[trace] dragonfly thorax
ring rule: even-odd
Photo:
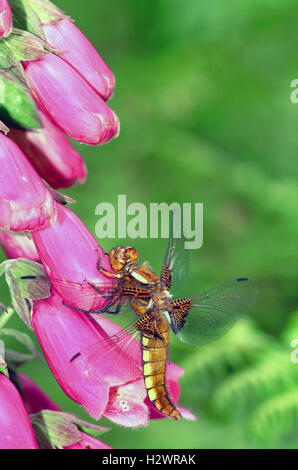
[[[172,307],[171,296],[168,291],[164,290],[158,290],[153,292],[152,299],[152,307],[151,307],[156,317],[160,315],[164,316],[166,312],[168,316],[170,311],[171,313]]]

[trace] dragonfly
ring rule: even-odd
[[[173,420],[179,420],[181,414],[171,398],[170,392],[166,382],[166,371],[168,358],[170,331],[174,333],[180,341],[194,347],[200,347],[220,337],[230,330],[237,320],[248,311],[258,296],[258,287],[256,283],[246,277],[242,277],[229,281],[198,295],[186,297],[174,297],[175,293],[187,277],[189,266],[188,250],[184,248],[185,238],[174,238],[172,230],[159,277],[147,267],[144,275],[137,270],[125,271],[126,286],[132,281],[135,289],[140,289],[144,295],[130,295],[128,305],[134,317],[132,321],[127,327],[78,353],[73,356],[70,361],[70,367],[76,360],[83,361],[88,369],[88,363],[107,360],[113,352],[117,354],[117,358],[111,365],[110,375],[120,370],[123,377],[123,381],[131,379],[130,369],[138,370],[143,377],[147,395],[155,409]],[[96,375],[96,366],[93,371]],[[124,290],[125,295],[129,292]]]
[[[41,286],[46,286],[50,283],[51,290],[57,292],[62,298],[65,305],[75,310],[90,314],[117,314],[125,303],[131,298],[140,298],[148,301],[150,298],[152,286],[159,282],[159,277],[153,273],[148,263],[138,264],[138,252],[134,247],[128,246],[117,246],[107,253],[112,272],[102,267],[100,255],[97,261],[97,270],[113,282],[93,281],[86,279],[81,282],[77,282],[66,279],[57,279],[50,276],[32,275],[27,275],[21,276],[14,280],[15,283],[21,285],[23,290],[31,292],[36,291],[36,296],[29,297],[33,299],[39,299],[39,289],[36,290],[36,285]]]

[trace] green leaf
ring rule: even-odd
[[[41,360],[42,360],[42,357],[37,350],[33,341],[29,335],[23,332],[13,329],[6,328],[2,328],[1,330],[0,328],[0,338],[3,337],[7,336],[15,338],[15,339],[26,347],[31,353],[33,355]]]
[[[62,447],[74,444],[75,443],[82,439],[82,435],[76,425],[72,423],[73,416],[67,413],[48,410],[43,410],[40,412],[30,416],[31,422],[37,438],[38,442],[42,447],[40,448],[49,448]]]
[[[29,2],[32,7],[39,17],[41,22],[41,23],[45,24],[54,23],[58,21],[68,17],[64,12],[51,2],[47,0],[29,0]]]
[[[0,119],[2,120],[11,127],[24,128],[40,128],[41,124],[35,102],[29,93],[9,79],[3,76],[0,79]]]
[[[0,39],[0,73],[6,73],[14,80],[23,87],[29,89],[30,85],[27,78],[23,67],[20,61],[6,40]]]
[[[40,448],[53,448],[62,447],[74,444],[82,439],[82,431],[94,436],[98,436],[104,432],[108,431],[110,428],[103,427],[93,424],[87,422],[78,418],[74,415],[70,413],[48,410],[43,410],[40,412],[29,416],[36,435]]]
[[[5,348],[5,357],[10,366],[10,368],[17,368],[22,366],[33,359],[34,359],[35,355],[34,354],[20,353],[10,349]]]
[[[50,297],[51,293],[51,285],[49,280],[45,273],[44,269],[41,264],[30,260],[26,258],[20,258],[6,261],[5,275],[9,272],[13,276],[15,284],[17,284],[23,297],[34,300],[44,299]]]
[[[13,15],[13,27],[21,29],[29,32],[45,40],[45,36],[42,27],[41,20],[38,14],[32,6],[29,0],[14,0],[10,4]]]
[[[29,300],[23,297],[20,290],[18,286],[15,282],[15,280],[10,272],[5,273],[5,274],[8,285],[10,292],[13,307],[20,317],[24,322],[28,328],[33,329],[31,318],[32,310],[32,301]]]

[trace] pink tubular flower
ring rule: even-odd
[[[144,402],[146,393],[144,385],[140,383],[141,373],[140,369],[131,364],[129,358],[122,357],[120,366],[119,355],[116,350],[107,350],[107,354],[103,358],[96,353],[84,354],[84,350],[104,339],[109,335],[122,330],[107,319],[101,319],[99,324],[91,320],[84,314],[63,305],[61,297],[55,293],[51,298],[34,302],[34,310],[32,320],[33,326],[48,363],[56,379],[66,394],[72,399],[84,407],[87,412],[95,419],[105,416],[115,422],[124,426],[134,427],[145,425],[148,420],[148,409]],[[73,359],[80,352],[80,356]]]
[[[8,258],[21,258],[25,257],[34,261],[39,262],[39,257],[34,244],[32,240],[30,240],[27,236],[19,234],[14,234],[2,231],[0,231],[0,243],[5,253]]]
[[[82,158],[78,152],[74,149],[66,137],[44,113],[40,111],[40,116],[43,128],[22,130],[16,129],[11,129],[9,133],[9,138],[13,140],[24,152],[39,175],[54,189],[70,187],[78,181],[84,183],[86,176],[86,168]]]
[[[38,449],[38,447],[28,415],[19,393],[11,381],[4,375],[0,373],[0,449]]]
[[[66,18],[61,20],[56,23],[43,25],[43,29],[48,43],[58,50],[65,51],[61,58],[74,68],[101,96],[105,101],[109,98],[114,90],[115,82],[114,76],[112,72],[100,56],[94,47],[81,31],[75,25],[71,20]]]
[[[8,0],[0,0],[0,36],[8,37],[11,31],[12,25],[12,15]]]
[[[43,226],[55,219],[55,209],[53,197],[18,146],[2,133],[0,133],[0,165],[1,169],[0,176],[0,227],[12,231],[17,231],[34,230]]]
[[[18,376],[22,390],[24,396],[25,404],[28,414],[34,414],[39,412],[45,410],[61,411],[59,407],[51,400],[35,382],[23,373],[18,373]],[[111,449],[111,447],[99,440],[94,438],[86,433],[82,432],[82,439],[74,444],[63,447],[66,449]]]
[[[52,285],[55,290],[59,293],[65,302],[69,305],[87,310],[91,309],[101,309],[109,302],[99,295],[86,281],[93,283],[101,283],[106,286],[112,286],[115,281],[103,275],[97,268],[97,262],[100,255],[101,258],[100,265],[107,270],[112,271],[109,262],[108,256],[104,254],[98,243],[80,219],[69,209],[57,203],[57,219],[54,224],[41,230],[35,231],[32,236],[41,261],[49,278],[53,280]],[[55,280],[65,280],[77,283],[83,283],[82,290],[71,287],[62,283],[55,282]]]
[[[64,132],[75,140],[88,144],[95,145],[106,143],[114,137],[117,137],[119,132],[119,122],[117,116],[106,104],[102,99],[76,71],[61,58],[53,54],[48,54],[40,59],[25,63],[25,69],[34,93],[39,103],[48,113],[59,128]]]

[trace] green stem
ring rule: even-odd
[[[14,313],[14,308],[11,306],[10,305],[7,309],[7,311],[3,312],[1,316],[0,317],[0,329],[3,328],[10,318]]]

